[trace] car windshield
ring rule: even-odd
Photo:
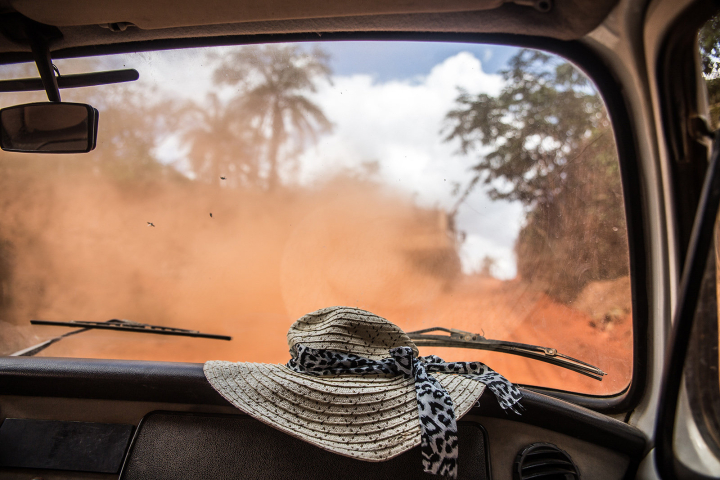
[[[588,78],[561,57],[539,51],[496,45],[410,42],[319,42],[187,49],[53,61],[62,75],[122,68],[137,68],[141,78],[133,83],[61,90],[63,100],[90,104],[99,110],[98,148],[87,154],[52,155],[0,152],[0,347],[6,355],[69,331],[67,327],[30,325],[30,319],[100,321],[116,318],[232,336],[232,341],[94,330],[66,338],[40,352],[39,356],[187,361],[221,360],[284,363],[289,359],[286,334],[295,318],[333,304],[359,307],[385,317],[407,331],[439,326],[483,334],[488,338],[541,345],[593,364],[608,374],[602,382],[527,358],[471,349],[422,347],[421,354],[436,354],[448,361],[481,360],[514,382],[602,395],[623,391],[632,377],[632,315],[624,205],[614,136],[603,101]],[[1,107],[47,100],[44,92],[1,94]],[[38,77],[33,63],[3,66],[1,78]]]

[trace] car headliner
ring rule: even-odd
[[[346,32],[409,32],[502,33],[550,37],[562,40],[578,39],[590,32],[604,20],[618,0],[558,0],[546,14],[533,7],[533,3],[547,2],[552,0],[514,0],[519,3],[501,0],[372,0],[360,2],[347,0],[249,0],[241,1],[205,0],[201,2],[188,0],[130,0],[119,2],[112,0],[0,0],[0,28],[5,35],[0,37],[0,53],[4,62],[31,59],[26,42],[10,40],[13,22],[17,21],[18,13],[38,22],[58,27],[62,37],[51,41],[50,52],[83,47],[187,38],[200,38],[266,34]]]

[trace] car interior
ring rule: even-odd
[[[720,3],[708,0],[568,0],[326,1],[0,0],[0,426],[0,479],[434,478],[422,470],[419,446],[380,463],[335,454],[280,431],[235,407],[209,383],[202,365],[210,360],[283,364],[289,359],[285,333],[296,319],[325,306],[350,305],[372,311],[403,328],[421,351],[453,362],[482,361],[520,387],[522,412],[510,413],[488,392],[458,422],[458,477],[465,479],[720,479],[720,394],[717,267],[720,249],[716,226],[720,197],[720,118]]]

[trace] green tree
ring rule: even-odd
[[[472,166],[473,176],[460,196],[459,203],[478,185],[484,184],[491,198],[521,201],[526,206],[527,216],[516,245],[518,272],[523,279],[533,282],[558,299],[571,301],[588,281],[628,275],[627,242],[619,171],[612,131],[601,100],[586,77],[572,65],[548,54],[525,49],[511,58],[507,69],[501,72],[506,85],[497,97],[485,94],[473,95],[462,90],[456,101],[456,107],[446,115],[445,141],[459,141],[461,154],[478,154],[476,163]]]
[[[717,14],[706,22],[699,32],[698,41],[702,65],[702,73],[707,85],[711,120],[713,128],[717,129],[720,125],[720,14]]]
[[[267,189],[274,190],[279,184],[279,170],[281,157],[290,158],[293,152],[302,149],[307,141],[315,141],[318,134],[331,130],[331,124],[320,108],[305,95],[309,92],[316,92],[316,80],[330,79],[329,56],[318,48],[308,54],[298,45],[268,45],[244,47],[223,58],[214,72],[214,80],[217,85],[239,86],[239,94],[232,101],[239,113],[245,116],[246,124],[258,132],[263,144],[267,172],[265,176]]]

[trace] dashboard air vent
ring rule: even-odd
[[[580,479],[579,471],[569,455],[555,445],[547,443],[534,443],[526,447],[517,455],[514,466],[514,480],[576,480]]]

